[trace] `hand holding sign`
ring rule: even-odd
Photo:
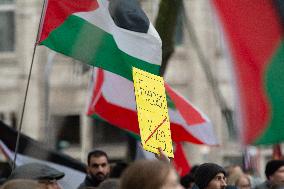
[[[133,68],[133,77],[137,108],[138,117],[140,132],[143,148],[148,151],[158,154],[158,148],[161,148],[169,157],[173,157],[173,150],[171,137],[170,126],[166,97],[163,78],[135,68]]]
[[[155,156],[158,160],[168,163],[172,162],[171,161],[171,159],[167,157],[167,156],[160,147],[158,148],[159,154],[155,154]]]

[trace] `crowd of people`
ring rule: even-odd
[[[86,176],[82,182],[76,189],[80,189],[96,188],[101,189],[187,189],[283,189],[284,183],[284,160],[272,160],[267,162],[265,170],[266,180],[262,183],[255,183],[250,175],[244,173],[240,166],[235,166],[223,167],[215,163],[204,163],[200,165],[193,166],[188,174],[180,178],[171,165],[170,160],[161,151],[156,160],[140,160],[130,164],[120,163],[115,167],[111,167],[107,153],[99,150],[95,150],[88,153]],[[61,171],[41,163],[29,163],[17,167],[12,172],[8,179],[3,184],[0,189],[64,189],[58,182],[65,174]]]

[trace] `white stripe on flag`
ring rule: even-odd
[[[162,44],[161,40],[157,32],[151,23],[149,27],[148,33],[144,33],[136,32],[124,29],[116,26],[109,13],[108,8],[108,3],[102,3],[103,0],[98,0],[99,8],[93,11],[89,12],[82,12],[74,14],[75,15],[98,27],[108,33],[112,35],[116,42],[118,46],[118,48],[129,55],[153,64],[160,65],[161,63],[162,52],[161,48]]]

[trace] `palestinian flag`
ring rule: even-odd
[[[132,66],[159,76],[159,72],[161,61],[161,40],[157,32],[145,14],[140,7],[137,0],[117,0],[113,1],[103,0],[46,0],[45,14],[41,28],[41,32],[38,40],[38,44],[43,45],[53,50],[81,61],[90,65],[97,66],[126,78],[132,81]]]
[[[280,0],[212,0],[224,26],[234,63],[234,67],[239,98],[239,109],[241,132],[245,144],[271,144],[278,143],[284,140],[284,92],[284,57],[283,34],[283,29],[284,1]]]
[[[130,81],[120,76],[98,68],[99,69],[95,69],[94,80],[94,84],[92,96],[88,110],[88,115],[98,117],[120,128],[139,134],[138,120],[137,115],[135,98],[133,82]],[[166,91],[169,97],[168,100],[168,108],[171,125],[171,134],[173,141],[177,142],[182,141],[186,141],[198,144],[216,145],[217,143],[212,124],[206,116],[198,110],[181,96],[178,94],[166,84]]]

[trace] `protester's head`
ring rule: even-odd
[[[47,165],[39,163],[29,163],[18,167],[12,172],[9,178],[9,180],[19,179],[34,180],[44,186],[47,186],[48,189],[59,189],[61,188],[57,182],[59,179],[63,178],[65,174]]]
[[[195,173],[199,166],[198,164],[194,165],[193,165],[190,170],[190,173],[194,176]]]
[[[36,181],[35,180],[19,179],[12,179],[14,180],[10,180],[5,183],[1,188],[2,189],[48,189],[48,188],[40,184]]]
[[[87,161],[89,162],[87,162],[89,166],[91,163],[92,156],[93,157],[97,158],[101,157],[105,157],[108,163],[109,159],[107,154],[105,154],[107,153],[101,150],[93,150],[88,153]]]
[[[110,171],[110,167],[108,157],[106,153],[100,150],[95,150],[88,153],[88,161],[87,172],[90,177],[95,181],[99,183],[105,180],[109,175]]]
[[[235,185],[236,181],[240,176],[244,174],[243,170],[242,169],[239,165],[233,165],[226,167],[227,177],[227,184],[230,185]]]
[[[251,189],[251,183],[249,177],[247,175],[243,174],[244,175],[239,176],[236,181],[235,184],[235,186],[239,189]]]
[[[142,160],[135,162],[126,169],[122,175],[121,179],[120,188],[121,189],[151,189],[181,189],[182,187],[179,183],[178,177],[174,170],[169,163],[164,162],[155,160],[156,161],[145,160]]]
[[[104,181],[99,185],[98,189],[119,189],[119,179],[108,179]]]
[[[200,189],[223,189],[227,186],[226,181],[226,173],[223,167],[220,166],[214,163],[204,163],[199,166],[195,173],[195,183],[199,188]]]
[[[283,185],[284,183],[284,160],[271,160],[266,164],[265,173],[266,176],[268,181],[269,180],[273,185]]]

